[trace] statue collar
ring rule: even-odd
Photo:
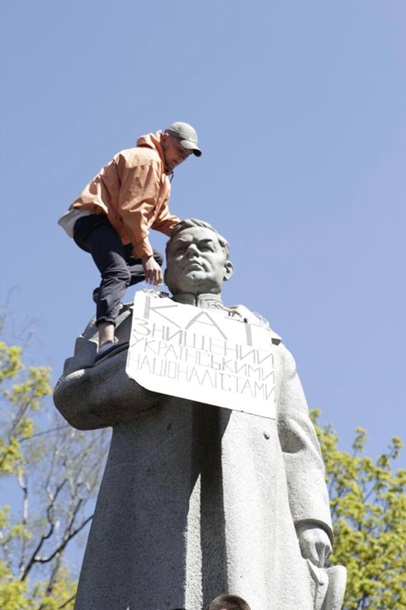
[[[225,309],[220,294],[213,294],[209,293],[205,294],[201,294],[197,296],[189,293],[179,293],[171,297],[173,301],[179,303],[192,305],[204,309]]]

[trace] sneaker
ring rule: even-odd
[[[103,343],[95,357],[94,364],[96,364],[107,358],[120,352],[128,348],[129,344],[129,341],[123,342],[119,342],[107,341]]]

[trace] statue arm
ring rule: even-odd
[[[328,494],[325,482],[325,470],[317,437],[309,416],[307,404],[293,357],[284,346],[280,345],[283,355],[281,368],[279,375],[281,382],[277,404],[278,422],[278,434],[282,449],[289,495],[289,500],[292,517],[295,524],[302,555],[316,565],[322,565],[330,552],[333,537]]]

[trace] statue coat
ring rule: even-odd
[[[57,408],[74,427],[85,429],[113,426],[112,441],[81,572],[75,610],[169,610],[173,608],[200,609],[220,593],[236,594],[246,599],[254,610],[311,610],[319,607],[314,600],[323,597],[323,571],[313,567],[301,556],[295,528],[298,523],[307,522],[323,528],[332,536],[328,496],[324,479],[325,474],[319,447],[293,357],[282,343],[273,345],[275,363],[277,415],[276,420],[225,409],[147,391],[125,374],[126,350],[93,367],[97,331],[93,320],[76,343],[75,356],[66,361],[64,373],[56,386],[54,397]],[[124,307],[118,321],[117,334],[122,340],[129,337],[132,309]]]

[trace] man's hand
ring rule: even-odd
[[[304,558],[309,560],[318,567],[323,567],[325,562],[331,553],[332,549],[329,537],[324,530],[311,523],[303,523],[297,525],[296,530],[299,542],[301,553]]]
[[[149,257],[143,257],[142,262],[145,274],[145,281],[151,284],[156,286],[160,285],[163,281],[162,271],[160,266],[155,260],[152,255]]]

